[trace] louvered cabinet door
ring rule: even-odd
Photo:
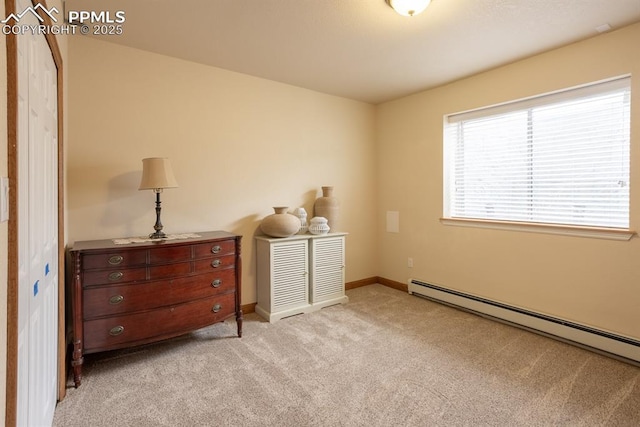
[[[343,298],[345,294],[344,266],[345,262],[345,239],[343,235],[336,237],[315,237],[311,239],[310,257],[311,267],[311,303],[316,304]]]
[[[309,296],[308,275],[308,240],[301,240],[273,245],[272,256],[272,272],[273,282],[272,291],[273,311],[279,311],[286,310],[292,308],[308,305]]]
[[[257,237],[257,299],[256,312],[271,322],[293,315],[306,312],[310,308],[309,299],[309,245],[307,237],[279,239],[275,239],[264,237]]]

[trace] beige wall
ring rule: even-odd
[[[524,60],[441,87],[381,105],[377,115],[378,171],[379,267],[377,275],[405,283],[408,278],[415,278],[640,339],[640,261],[640,241],[637,237],[625,242],[578,237],[446,226],[439,222],[443,209],[442,133],[444,115],[569,87],[632,72],[632,119],[631,142],[632,157],[631,196],[631,229],[640,230],[640,137],[640,23],[632,26]],[[384,228],[385,213],[390,210],[400,212],[400,233],[387,233]],[[414,259],[413,269],[407,267],[408,256]]]
[[[141,177],[142,157],[169,156],[180,188],[164,190],[162,197],[162,221],[167,233],[192,232],[221,229],[243,235],[243,304],[256,302],[254,236],[262,218],[273,213],[272,206],[305,207],[309,214],[322,185],[333,185],[341,206],[341,224],[348,233],[346,280],[351,281],[374,276],[377,268],[371,262],[375,253],[375,146],[374,131],[375,107],[367,104],[100,41],[85,37],[73,37],[70,41],[69,79],[68,226],[69,241],[143,235],[152,233],[155,220],[153,192],[137,190]]]

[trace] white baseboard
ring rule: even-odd
[[[255,305],[255,312],[271,323],[273,323],[284,318],[294,316],[294,315],[310,313],[321,309],[327,307],[339,304],[346,304],[349,300],[348,296],[344,295],[319,302],[315,302],[310,304],[305,304],[291,308],[274,312],[270,312],[264,309],[259,305]]]
[[[640,341],[564,320],[493,301],[428,283],[413,279],[408,279],[408,293],[425,297],[429,299],[455,306],[485,316],[536,332],[612,356],[637,365],[640,361]]]

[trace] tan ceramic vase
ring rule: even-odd
[[[265,235],[273,237],[288,237],[297,233],[301,227],[301,223],[299,218],[287,212],[288,207],[273,207],[275,213],[267,216],[262,221],[260,227],[261,230]]]
[[[314,217],[323,217],[327,219],[329,228],[334,232],[339,230],[339,202],[337,198],[333,196],[333,186],[323,186],[322,188],[323,196],[318,198],[315,202],[314,207]]]

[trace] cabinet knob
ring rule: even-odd
[[[219,259],[214,259],[216,260],[212,261],[211,266],[214,268],[216,268],[222,265],[222,261]]]
[[[115,281],[120,280],[123,276],[124,275],[122,272],[118,271],[119,272],[113,272],[108,275],[108,279],[111,281]]]
[[[216,313],[220,311],[222,307],[221,304],[215,304],[212,308],[212,312]]]
[[[114,255],[110,257],[109,256],[108,263],[111,265],[117,265],[121,264],[124,258],[120,255]]]
[[[120,304],[124,299],[125,298],[121,295],[115,295],[117,296],[113,296],[109,299],[109,303],[113,305]]]
[[[119,326],[114,327],[109,330],[109,334],[112,336],[117,336],[123,333],[124,331],[124,326],[119,325]]]
[[[211,285],[213,288],[217,288],[221,286],[222,282],[222,280],[220,279],[216,279],[212,281]]]
[[[211,252],[215,254],[219,253],[221,250],[221,246],[217,245],[216,245],[211,248]]]

